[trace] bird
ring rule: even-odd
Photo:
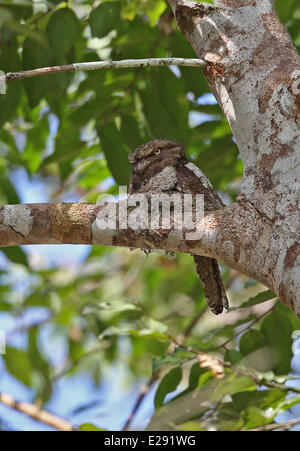
[[[196,165],[188,161],[185,152],[184,146],[179,143],[171,141],[167,139],[155,139],[136,148],[133,153],[129,156],[129,161],[132,167],[132,171],[130,181],[129,194],[146,193],[162,193],[171,194],[175,193],[188,194],[204,194],[204,210],[210,212],[224,207],[222,200],[214,189],[209,180]],[[219,267],[217,260],[209,257],[192,254],[195,264],[196,270],[198,277],[202,283],[204,294],[208,305],[213,313],[217,315],[221,314],[224,309],[228,309],[229,305],[225,289],[223,284]]]

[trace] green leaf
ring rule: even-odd
[[[140,319],[139,324],[143,331],[146,332],[147,330],[153,332],[157,332],[161,334],[163,334],[167,331],[168,327],[167,325],[162,322],[146,316]]]
[[[22,153],[22,159],[31,174],[36,172],[40,166],[42,161],[43,154],[47,144],[47,139],[49,135],[49,125],[47,116],[44,116],[40,119],[39,119],[29,131],[27,135],[26,145],[24,150]]]
[[[233,402],[236,407],[241,413],[242,417],[244,420],[244,428],[249,429],[271,423],[278,414],[289,408],[285,400],[286,395],[285,391],[275,388],[277,389],[271,389],[260,391],[252,391],[239,393],[232,395]],[[299,396],[296,396],[290,405],[296,405],[299,401]]]
[[[68,163],[77,157],[85,146],[84,142],[80,141],[80,136],[79,131],[71,127],[67,127],[67,123],[65,123],[67,129],[60,129],[57,137],[55,141],[55,148],[54,152],[43,161],[43,166],[53,163],[61,163],[67,162]],[[60,169],[62,169],[62,163]]]
[[[197,387],[198,389],[202,389],[205,385],[206,384],[213,378],[212,371],[210,370],[205,370],[200,376],[198,380]]]
[[[205,114],[207,115],[218,116],[222,116],[223,114],[219,104],[200,104],[193,103],[191,106],[192,111],[200,112]]]
[[[9,373],[20,381],[25,385],[29,387],[31,386],[32,378],[32,368],[28,353],[22,350],[10,347],[6,347],[6,354],[3,355],[4,363],[5,361],[6,368]]]
[[[220,431],[234,431],[239,430],[243,427],[244,423],[240,415],[240,414],[236,408],[233,403],[225,402],[220,405],[215,414],[211,422],[213,427]],[[210,424],[210,422],[207,423]]]
[[[199,423],[195,421],[190,421],[177,426],[177,430],[185,431],[189,431],[193,432],[197,431],[201,432],[202,431],[206,431],[205,427]]]
[[[241,305],[237,307],[233,307],[228,310],[232,311],[243,308],[248,308],[262,303],[270,300],[276,298],[276,296],[271,290],[267,290],[265,291],[260,293],[253,297],[249,298],[249,300],[245,302]]]
[[[239,342],[239,346],[240,350],[243,355],[247,355],[267,345],[268,343],[264,335],[261,331],[253,329],[252,329],[247,332],[243,334]]]
[[[204,413],[214,408],[217,402],[226,394],[230,394],[230,390],[235,386],[241,388],[252,387],[250,380],[242,380],[240,383],[234,375],[231,374],[224,379],[211,379],[207,378],[206,382],[198,389],[192,391],[177,397],[173,400],[157,410],[151,420],[147,430],[155,431],[156,430],[169,430],[171,424],[177,426],[197,418],[201,418]],[[256,387],[255,383],[253,389]],[[204,375],[208,373],[208,370]]]
[[[15,188],[11,182],[10,181],[6,173],[5,172],[0,170],[0,189],[1,203],[15,204],[19,204],[20,200]]]
[[[289,410],[296,405],[300,404],[300,395],[295,395],[283,400],[279,403],[276,409],[276,413],[279,414],[286,410]]]
[[[17,148],[16,143],[12,134],[8,131],[3,128],[0,131],[0,167],[3,166],[0,170],[0,175],[1,173],[6,174],[5,165],[7,168],[7,163],[12,164],[20,164],[19,152]]]
[[[23,306],[26,307],[39,306],[48,307],[50,304],[51,298],[50,293],[46,290],[48,289],[40,290],[37,287],[36,290],[32,293],[27,296],[23,302]]]
[[[1,6],[0,5],[0,27],[1,27],[11,21],[12,21],[13,17],[12,12],[8,9],[10,8],[5,8]],[[1,1],[0,4],[1,5]]]
[[[80,424],[79,431],[106,431],[107,429],[98,428],[98,427],[92,424],[88,423],[85,423],[81,425]]]
[[[79,37],[80,35],[80,28],[78,20],[76,14],[68,7],[59,9],[52,14],[47,26],[47,33],[49,37],[49,40],[56,56],[59,57],[66,54],[71,48]]]
[[[245,424],[244,428],[247,430],[248,429],[252,429],[259,426],[263,426],[273,422],[274,417],[272,412],[268,413],[254,406],[251,406],[243,416],[244,418]]]
[[[199,363],[197,362],[192,366],[189,377],[189,390],[196,388],[198,385],[199,387],[199,378],[204,374],[208,372],[206,369],[200,367]]]
[[[113,91],[116,86],[108,85],[110,86],[102,86],[101,92],[94,98],[89,100],[75,110],[70,114],[69,119],[74,127],[84,126],[92,119],[97,121],[97,123],[107,122],[107,117],[113,109],[117,107],[120,102],[119,98],[113,95]],[[121,89],[120,85],[118,89]]]
[[[238,158],[238,150],[236,144],[233,142],[231,134],[226,133],[227,125],[224,121],[212,121],[210,122],[206,122],[194,129],[196,140],[211,139],[210,144],[205,145],[201,144],[199,155],[196,158],[196,163],[209,178],[215,187],[220,188],[226,187],[227,183],[242,175],[242,167],[241,162]],[[221,138],[213,135],[218,133],[218,129],[220,130]],[[221,129],[224,125],[224,130]]]
[[[210,90],[207,82],[202,71],[199,71],[198,68],[190,67],[180,67],[180,71],[182,79],[185,84],[185,90],[188,92],[192,92],[198,97],[202,96],[205,93],[210,92]],[[172,56],[179,56],[186,58],[196,58],[195,52],[189,43],[185,38],[180,31],[178,31],[171,34],[168,38],[168,42],[172,52]]]
[[[120,20],[120,2],[106,2],[100,4],[97,8],[92,11],[89,17],[89,24],[90,24],[93,37],[104,38],[109,32],[117,27]]]
[[[293,332],[293,327],[290,321],[289,316],[286,312],[286,309],[282,309],[279,303],[274,310],[263,320],[261,330],[270,344],[274,348],[277,361],[277,365],[275,369],[276,374],[280,374],[282,375],[287,374],[290,370],[291,360],[293,356],[292,348],[293,342],[292,336]]]
[[[161,36],[157,27],[151,27],[144,17],[142,20],[137,18],[131,22],[125,21],[124,20],[120,23],[123,25],[119,27],[117,36],[112,40],[111,44],[113,48],[111,56],[112,59],[145,58],[149,53],[153,56],[165,56],[165,53],[158,52],[161,40]],[[146,74],[145,70],[142,70],[142,79],[144,79]],[[140,11],[140,0],[139,2],[138,8]]]
[[[120,131],[122,138],[128,147],[132,151],[137,147],[145,142],[146,138],[142,136],[138,121],[132,116],[124,114],[122,116],[122,120],[121,124]]]
[[[293,330],[296,331],[300,330],[300,318],[299,318],[295,315],[293,311],[292,311],[287,307],[283,305],[285,304],[279,303],[278,303],[276,307],[276,309],[278,312],[282,312],[282,316],[283,316],[289,321],[292,326]]]
[[[134,304],[130,302],[120,301],[109,301],[105,302],[102,302],[98,304],[86,306],[84,310],[84,314],[88,314],[99,311],[112,312],[110,313],[127,311],[129,310],[132,311],[134,310],[137,311],[138,307]]]
[[[36,396],[44,402],[46,402],[50,399],[52,392],[52,387],[50,381],[50,366],[41,353],[38,347],[38,342],[37,338],[38,334],[38,329],[36,327],[29,329],[28,336],[28,355],[31,362],[32,367],[35,371],[35,375],[39,374],[39,378],[34,377],[34,386],[37,392]]]
[[[152,362],[152,371],[153,373],[157,372],[160,368],[167,364],[173,364],[180,363],[192,357],[194,355],[185,351],[186,352],[178,353],[174,352],[173,354],[165,356],[161,356],[156,359],[155,358]],[[198,366],[199,368],[199,363]]]
[[[189,384],[186,390],[185,390],[177,395],[174,399],[174,400],[183,396],[184,396],[192,391],[197,388],[199,389],[203,386],[210,380],[212,379],[212,372],[200,367],[199,363],[197,362],[192,366],[189,377]]]
[[[52,52],[45,34],[40,33],[41,39],[34,39],[31,37],[27,37],[24,42],[22,55],[23,57],[23,70],[28,70],[45,67],[53,65],[53,57]],[[49,88],[49,83],[51,76],[46,76],[42,76],[24,80],[24,85],[30,107],[33,108],[37,106]]]
[[[275,7],[278,14],[282,22],[287,22],[288,20],[291,16],[294,9],[296,9],[298,1],[296,0],[284,0],[286,1],[279,0],[275,0]]]
[[[156,409],[157,409],[162,406],[166,395],[176,390],[176,389],[182,378],[182,370],[180,366],[177,367],[172,369],[162,378],[156,392],[154,403]]]
[[[152,331],[148,329],[142,329],[138,330],[132,330],[130,331],[130,335],[134,337],[139,337],[137,338],[142,339],[144,338],[148,340],[153,340],[163,342],[169,342],[169,339],[168,335],[158,331]]]
[[[263,410],[270,408],[276,408],[285,398],[286,394],[283,390],[277,389],[271,389],[260,391],[246,391],[234,394],[233,393],[232,399],[234,404],[239,411],[247,411],[248,408],[254,406],[259,408]]]
[[[158,20],[165,10],[167,6],[166,2],[163,0],[149,0],[146,4],[145,11],[147,15],[149,18],[151,26],[155,26]]]
[[[226,378],[220,381],[216,391],[213,396],[212,400],[217,400],[222,397],[229,394],[232,396],[236,393],[243,391],[254,390],[256,389],[256,385],[254,381],[250,377],[244,376],[238,376],[235,374],[229,374]]]
[[[189,133],[187,120],[188,116],[188,105],[184,95],[183,82],[179,79],[167,68],[162,68],[162,70],[151,69],[149,76],[149,81],[145,90],[140,91],[140,95],[142,100],[144,114],[151,131],[152,136],[158,138],[167,138],[187,144],[189,139]]]
[[[128,158],[129,150],[123,141],[122,136],[114,123],[112,122],[104,126],[98,128],[98,133],[101,140],[101,146],[104,152],[107,162],[109,168],[114,178],[118,184],[124,186],[128,186],[131,172],[131,167],[129,163]]]
[[[251,314],[250,315],[239,320],[232,324],[228,324],[222,327],[213,329],[203,336],[201,346],[199,346],[199,349],[204,350],[211,347],[217,337],[225,337],[229,339],[230,338],[234,337],[236,335],[235,331],[237,327],[241,325],[249,322],[255,319],[255,315]]]
[[[25,19],[29,18],[32,14],[33,9],[32,6],[32,1],[30,0],[1,0],[0,2],[0,6],[5,6],[13,15],[15,19]]]
[[[28,263],[27,256],[25,252],[23,251],[21,247],[13,246],[11,247],[1,248],[1,251],[5,254],[8,259],[14,263],[19,264],[26,265],[27,267]]]
[[[245,357],[244,356],[240,351],[233,349],[232,350],[228,350],[225,355],[224,358],[225,361],[228,361],[235,365],[236,364],[241,360]]]
[[[126,324],[120,323],[115,326],[109,327],[103,331],[100,336],[102,340],[105,336],[117,336],[128,335],[138,339],[155,340],[165,342],[170,342],[169,337],[164,333],[168,328],[164,324],[149,318],[143,318],[139,320],[137,325],[140,329],[133,329],[133,327],[130,323]]]

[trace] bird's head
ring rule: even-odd
[[[129,161],[133,167],[133,172],[139,174],[143,173],[147,168],[154,166],[175,166],[178,161],[186,159],[184,147],[181,144],[164,139],[157,139],[140,146],[129,156]]]

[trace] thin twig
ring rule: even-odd
[[[206,63],[203,59],[175,58],[149,58],[145,59],[132,59],[116,61],[102,61],[92,62],[76,63],[59,66],[46,67],[18,72],[10,72],[6,74],[6,82],[17,80],[26,79],[41,75],[46,75],[64,72],[72,72],[80,70],[85,71],[104,69],[136,68],[151,67],[157,67],[175,65],[179,66],[202,67],[206,67]]]
[[[251,431],[271,431],[279,429],[282,429],[287,430],[299,424],[300,424],[300,418],[296,419],[275,423],[270,424],[259,427],[253,429],[247,430],[248,432]]]
[[[77,358],[72,364],[68,358],[64,364],[62,369],[57,373],[52,376],[50,381],[48,381],[52,383],[56,382],[67,374],[70,370],[75,368],[79,363],[87,358],[96,354],[104,350],[105,346],[102,344],[99,346],[94,348],[82,355]]]
[[[201,367],[206,368],[210,368],[217,378],[220,373],[221,368],[227,368],[239,375],[251,378],[257,385],[266,387],[274,389],[274,388],[282,390],[286,392],[292,392],[300,395],[300,388],[288,386],[274,381],[270,381],[266,380],[264,376],[258,373],[238,367],[233,365],[229,362],[225,361],[219,357],[210,355],[211,350],[204,351],[198,350],[196,348],[182,344],[179,345],[188,352],[195,354],[199,362]],[[168,334],[169,339],[176,345],[178,345],[177,340]]]
[[[248,331],[265,316],[272,311],[276,307],[277,303],[275,303],[272,307],[264,312],[252,321],[249,325],[242,329],[238,332],[235,335],[219,345],[215,347],[211,348],[208,349],[207,352],[212,352],[217,350],[221,348],[225,348],[226,350],[226,345],[242,334]]]
[[[206,306],[199,314],[195,316],[192,320],[187,326],[182,335],[180,335],[177,339],[177,343],[178,341],[179,345],[185,341],[191,334],[194,328],[195,328],[199,321],[204,315],[207,311],[208,310],[208,306]]]
[[[42,410],[36,405],[24,402],[19,402],[9,395],[5,393],[0,393],[0,403],[1,403],[18,411],[38,421],[54,428],[61,431],[74,431],[77,429],[71,423],[66,420],[60,418],[46,411]]]
[[[127,431],[131,424],[144,399],[149,392],[154,383],[158,380],[159,376],[158,372],[156,372],[149,380],[146,385],[143,386],[131,412],[124,426],[123,427],[122,431]]]

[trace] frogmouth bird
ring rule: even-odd
[[[129,156],[129,161],[132,166],[132,173],[130,181],[130,194],[141,193],[161,193],[172,194],[176,193],[187,194],[204,194],[204,207],[205,211],[214,211],[225,206],[207,178],[200,170],[197,166],[187,160],[184,148],[181,144],[163,139],[157,139],[140,146]],[[228,301],[222,280],[217,260],[216,259],[197,255],[193,255],[198,276],[202,283],[205,297],[209,306],[213,313],[218,314],[222,313],[223,309],[228,309]]]

